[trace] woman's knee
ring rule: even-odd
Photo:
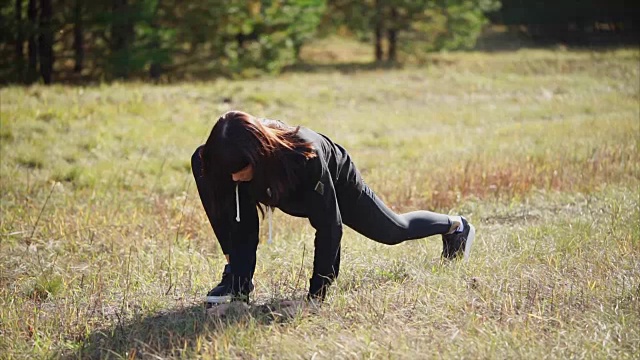
[[[401,243],[405,241],[405,238],[398,235],[394,235],[387,238],[386,238],[384,243],[388,245],[396,245]]]
[[[383,232],[377,235],[374,239],[376,241],[388,245],[396,245],[401,243],[405,241],[406,239],[403,229],[393,228]]]

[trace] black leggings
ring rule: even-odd
[[[372,240],[389,245],[399,244],[407,240],[420,239],[434,235],[447,233],[452,225],[447,215],[426,211],[417,211],[401,214],[397,214],[386,206],[367,185],[363,184],[362,191],[351,189],[338,191],[338,201],[343,223],[354,230]]]
[[[338,201],[343,224],[372,240],[389,245],[399,244],[407,240],[420,239],[434,235],[447,233],[452,225],[447,215],[426,211],[416,211],[403,214],[397,214],[387,207],[366,184],[362,185],[362,192],[355,188],[341,189],[337,191]],[[191,163],[199,194],[206,213],[215,233],[217,238],[222,239],[219,235],[226,232],[226,222],[213,216],[211,195],[202,172],[202,164],[199,152],[201,148],[200,146],[192,156]],[[226,244],[219,240],[224,254],[229,254],[231,244]]]

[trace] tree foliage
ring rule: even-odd
[[[303,44],[312,38],[326,8],[326,0],[196,0],[187,2],[176,0],[76,0],[72,1],[54,0],[4,0],[0,5],[0,42],[0,56],[7,62],[0,76],[4,81],[29,82],[38,78],[33,73],[39,71],[45,82],[49,82],[54,72],[76,80],[95,79],[124,79],[149,77],[157,79],[194,68],[211,73],[227,75],[247,75],[258,72],[278,73],[285,65],[295,62]]]
[[[262,73],[278,73],[282,68],[299,60],[301,46],[316,36],[347,32],[364,42],[372,43],[376,60],[396,62],[401,55],[414,56],[434,51],[472,48],[487,21],[517,26],[533,38],[585,44],[596,34],[630,39],[637,45],[638,27],[633,24],[640,11],[625,0],[597,0],[589,1],[561,0],[269,0],[0,0],[0,81],[21,83],[89,80],[198,78],[203,75],[246,76]]]
[[[330,10],[327,15],[331,18],[326,22],[333,27],[346,27],[364,41],[373,40],[377,61],[384,60],[384,48],[386,43],[386,60],[395,61],[398,47],[410,53],[448,49],[465,49],[474,46],[484,24],[488,21],[485,14],[499,8],[500,4],[499,0],[332,0],[329,4]]]
[[[498,0],[363,0],[236,0],[195,0],[186,2],[177,0],[5,0],[0,5],[2,19],[0,55],[9,62],[0,76],[4,81],[31,82],[41,77],[45,83],[51,82],[55,73],[60,80],[115,79],[148,78],[156,80],[188,73],[198,77],[202,73],[232,76],[250,76],[256,73],[277,73],[285,66],[297,62],[302,45],[314,37],[322,20],[333,29],[340,27],[347,28],[364,41],[374,40],[377,58],[382,60],[383,42],[387,44],[387,58],[394,60],[399,49],[406,51],[466,48],[472,45],[484,21],[484,12],[491,9]]]

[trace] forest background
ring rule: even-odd
[[[354,61],[358,65],[366,64],[374,66],[429,62],[429,54],[438,51],[471,49],[478,46],[478,39],[490,25],[502,26],[500,31],[530,46],[561,44],[573,46],[607,46],[623,43],[637,44],[638,27],[632,23],[639,10],[628,1],[522,0],[297,0],[279,1],[249,0],[199,0],[186,2],[175,0],[72,0],[4,0],[0,5],[0,83],[6,83],[65,82],[82,83],[128,79],[170,81],[224,77],[243,78],[279,73],[289,68],[339,62],[340,57],[336,42],[326,42],[324,56],[301,56],[304,45],[317,40],[335,37],[354,40],[370,45],[370,54]],[[490,50],[502,49],[504,42],[491,42]]]

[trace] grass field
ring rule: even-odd
[[[12,87],[0,89],[1,192],[0,245],[0,359],[40,358],[309,358],[313,359],[424,358],[600,358],[638,359],[640,348],[640,52],[636,49],[604,52],[527,50],[510,53],[439,54],[423,67],[387,69],[324,66],[310,72],[289,72],[277,78],[168,85],[120,84],[89,87]],[[396,211],[421,209],[464,214],[476,225],[478,235],[469,264],[440,264],[441,240],[435,237],[388,247],[368,240],[348,229],[344,234],[342,273],[318,314],[287,317],[260,313],[260,307],[222,319],[206,316],[201,306],[202,297],[219,280],[224,260],[202,209],[190,171],[190,155],[205,140],[217,116],[231,108],[307,126],[326,134],[349,149],[368,184]],[[254,306],[303,297],[306,292],[312,264],[313,232],[307,222],[276,212],[273,244],[262,243],[258,251]]]

